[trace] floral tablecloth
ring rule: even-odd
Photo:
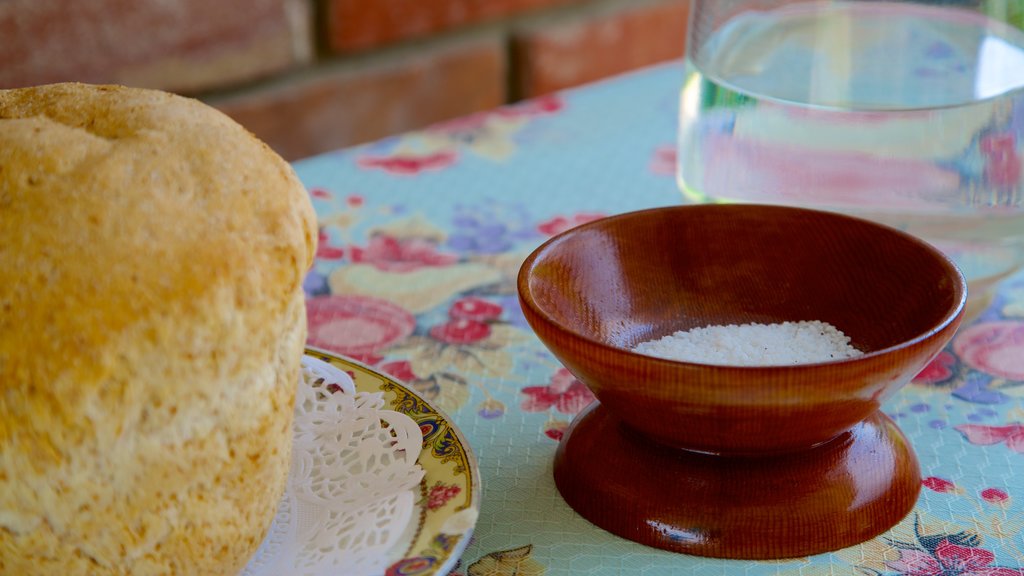
[[[452,416],[479,457],[484,491],[475,537],[453,574],[477,576],[563,574],[747,574],[967,576],[1024,576],[1024,274],[1005,282],[990,309],[962,329],[947,349],[884,407],[910,438],[921,462],[924,485],[916,510],[892,530],[864,544],[833,553],[782,562],[723,561],[674,554],[632,543],[591,526],[564,503],[551,480],[554,448],[573,416],[593,399],[591,393],[555,360],[528,328],[516,301],[515,276],[524,257],[550,235],[604,215],[682,202],[673,178],[676,107],[681,65],[655,67],[584,88],[469,117],[375,143],[297,162],[294,167],[311,192],[319,218],[320,244],[315,267],[306,280],[311,343],[361,361],[405,381]],[[427,565],[392,566],[388,574],[408,574]],[[431,493],[448,493],[439,485]]]

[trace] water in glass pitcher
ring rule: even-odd
[[[721,25],[700,47],[691,47],[680,103],[678,179],[682,192],[692,200],[782,203],[839,210],[876,219],[926,238],[948,252],[975,283],[998,280],[1024,262],[1024,32],[1013,25],[955,7],[926,6],[885,2],[794,3],[773,10],[744,12]]]

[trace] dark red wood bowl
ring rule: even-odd
[[[756,558],[798,556],[853,544],[887,529],[911,509],[920,487],[915,456],[896,426],[878,412],[880,404],[908,382],[948,342],[960,323],[966,298],[966,282],[956,266],[938,250],[910,235],[871,222],[832,213],[778,206],[744,205],[701,205],[660,208],[615,216],[580,226],[549,240],[525,260],[517,285],[525,316],[541,340],[597,397],[601,405],[579,416],[560,446],[555,468],[556,481],[569,504],[602,527],[646,544],[703,555]],[[853,359],[793,366],[737,367],[664,360],[631,352],[637,343],[699,326],[770,322],[824,320],[842,330],[865,355]],[[790,534],[791,544],[755,542],[767,536],[749,528],[762,512],[775,533]],[[867,469],[862,457],[855,472],[844,472],[864,450],[891,455],[885,471]],[[641,481],[631,472],[607,473],[611,467],[657,475],[664,470],[689,477]],[[625,490],[637,501],[612,510],[612,501]],[[830,521],[846,526],[835,536],[822,536]],[[672,483],[694,488],[693,498],[680,496]],[[698,507],[703,511],[679,516],[676,507]],[[785,476],[799,467],[800,477]],[[756,482],[773,487],[758,491]]]

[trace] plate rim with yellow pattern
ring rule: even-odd
[[[363,363],[322,348],[306,345],[306,354],[335,366],[351,376],[358,392],[382,392],[388,408],[412,418],[423,433],[423,447],[417,459],[425,473],[420,485],[413,521],[415,525],[406,545],[395,550],[393,559],[389,558],[386,576],[424,576],[448,573],[454,568],[471,539],[482,493],[479,466],[476,458],[464,435],[447,415],[402,382]],[[430,492],[435,487],[441,487],[446,497],[432,502]],[[460,525],[457,533],[451,534],[440,531],[443,526],[447,528],[454,522]]]

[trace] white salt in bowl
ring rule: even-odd
[[[902,387],[942,349],[960,324],[966,297],[965,278],[946,256],[918,238],[878,224],[832,213],[778,206],[746,205],[697,205],[660,208],[615,216],[577,227],[549,240],[525,260],[517,281],[523,312],[539,338],[571,372],[594,392],[600,403],[629,427],[656,442],[675,447],[724,454],[766,454],[800,450],[833,439],[878,410],[881,403]],[[637,344],[684,330],[716,325],[821,321],[840,329],[863,354],[859,357],[795,365],[735,366],[657,358],[631,351]]]

